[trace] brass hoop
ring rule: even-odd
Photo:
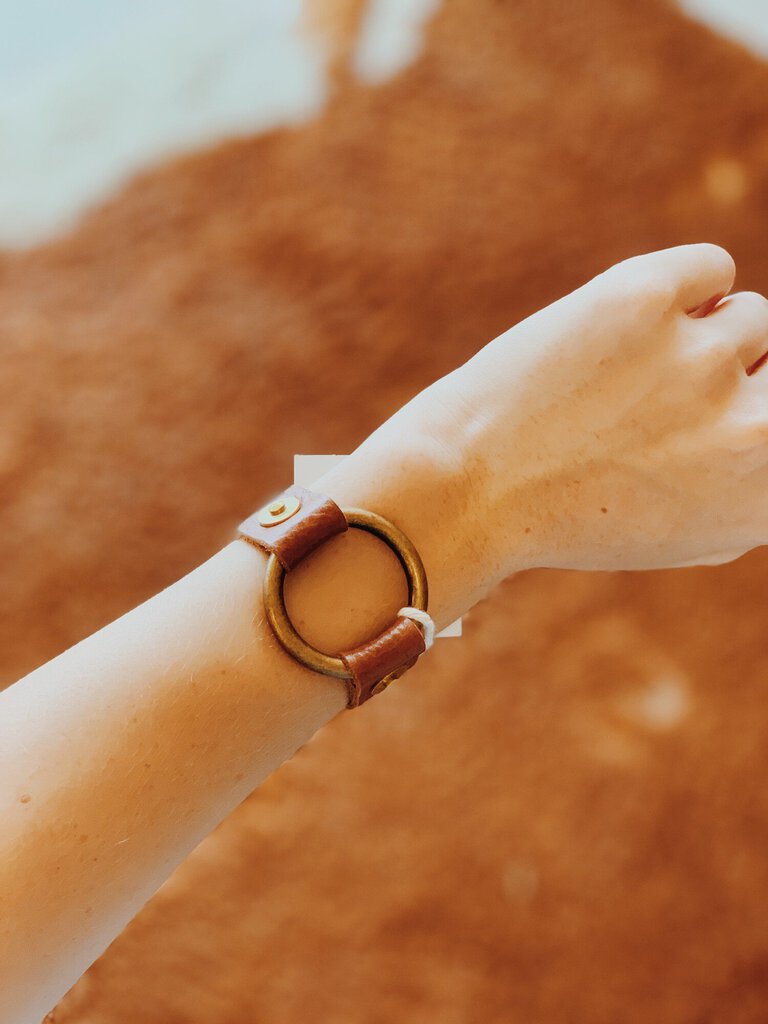
[[[343,679],[352,679],[351,674],[340,657],[324,653],[311,646],[299,635],[289,617],[284,602],[284,580],[286,571],[273,552],[268,558],[263,587],[263,597],[267,620],[280,644],[296,659],[307,667],[321,673]],[[373,534],[386,543],[398,558],[407,579],[409,595],[408,605],[427,611],[428,589],[426,574],[423,563],[416,549],[407,536],[388,520],[374,512],[358,508],[341,509],[350,527],[361,529]]]

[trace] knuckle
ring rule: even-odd
[[[633,256],[613,265],[601,275],[611,292],[613,299],[619,302],[631,301],[634,305],[645,301],[657,305],[672,301],[674,297],[674,289],[668,278],[655,272],[644,256]]]
[[[608,267],[600,277],[610,280],[612,284],[615,284],[627,286],[637,279],[639,274],[641,274],[645,263],[645,257],[634,255],[617,262]]]
[[[734,258],[726,249],[716,243],[702,242],[691,246],[702,263],[712,267],[725,276],[735,276],[736,268]]]
[[[753,469],[768,463],[768,413],[757,415],[747,413],[743,411],[732,416],[728,425],[727,435],[729,448],[740,453],[741,457],[748,457]]]
[[[762,294],[752,291],[739,292],[733,297],[734,305],[747,313],[758,322],[768,324],[768,300]]]
[[[729,353],[724,350],[718,338],[706,340],[700,336],[695,344],[686,345],[680,357],[681,368],[688,378],[695,379],[717,378],[723,386],[730,385],[730,380],[726,382],[726,372],[729,365]]]
[[[768,448],[768,417],[765,418],[752,424],[751,435],[752,447],[764,449]],[[768,450],[765,453],[765,461],[768,461]]]

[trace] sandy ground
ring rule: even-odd
[[[3,339],[0,649],[6,682],[89,633],[194,566],[228,538],[234,522],[285,483],[295,451],[348,451],[405,400],[513,322],[623,255],[684,241],[710,239],[730,247],[740,268],[738,287],[766,289],[768,187],[768,68],[657,0],[448,1],[429,28],[425,54],[396,80],[376,87],[341,74],[338,92],[318,122],[216,149],[145,175],[64,241],[24,256],[0,256],[0,333]],[[763,1024],[768,1014],[768,793],[764,549],[726,567],[646,574],[525,573],[509,580],[465,618],[465,639],[442,642],[402,685],[324,730],[238,809],[188,860],[53,1013],[56,1024],[430,1023]]]

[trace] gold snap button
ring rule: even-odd
[[[384,691],[395,679],[399,678],[402,673],[392,672],[378,681],[371,691],[371,696],[377,695]]]
[[[288,495],[283,498],[277,499],[260,509],[257,515],[258,522],[263,526],[268,527],[276,525],[285,521],[290,518],[298,511],[301,506],[301,500],[293,495]]]

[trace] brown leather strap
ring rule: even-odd
[[[308,554],[327,539],[348,529],[348,524],[339,506],[328,496],[307,490],[299,485],[291,485],[279,497],[239,524],[238,531],[241,535],[270,553],[274,552],[285,569],[290,570]],[[288,518],[280,519],[281,512],[275,514],[276,523],[264,525],[269,522],[269,509],[278,507],[286,497],[298,498],[298,508]]]
[[[349,523],[339,506],[327,495],[311,491],[299,485],[292,485],[269,503],[241,523],[237,530],[241,537],[270,553],[274,553],[286,571],[291,570],[308,554],[325,541],[349,529]],[[421,628],[411,619],[399,615],[393,624],[373,639],[337,656],[352,677],[345,680],[348,691],[348,708],[357,707],[384,689],[393,680],[412,667],[426,646]]]
[[[425,651],[425,641],[421,628],[411,619],[400,616],[396,619],[394,624],[376,637],[364,644],[339,655],[353,677],[347,681],[349,696],[348,707],[355,707],[382,691],[389,683],[415,664],[419,655]]]

